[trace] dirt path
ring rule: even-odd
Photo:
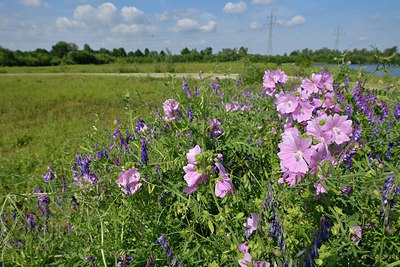
[[[63,73],[58,73],[0,73],[0,77],[5,76],[59,76],[63,75],[68,76],[102,76],[125,77],[141,77],[162,78],[172,78],[170,77],[183,78],[181,77],[199,79],[199,73],[173,73],[175,74],[169,73]],[[218,77],[222,79],[223,78],[236,79],[240,78],[238,74],[226,74],[206,73],[202,73],[203,78],[214,78]]]

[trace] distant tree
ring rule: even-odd
[[[246,56],[248,53],[248,48],[246,48],[242,46],[239,48],[238,54],[241,56]]]
[[[137,49],[134,53],[135,56],[138,57],[143,57],[144,55],[144,53],[139,49]]]
[[[144,56],[148,57],[147,56],[149,55],[150,51],[148,48],[145,48],[144,51]]]
[[[13,51],[10,50],[2,47],[0,45],[0,66],[13,66],[17,64]]]
[[[84,50],[82,51],[72,51],[68,53],[68,61],[69,63],[78,64],[96,64],[97,62],[96,58],[94,54]]]
[[[78,50],[78,46],[76,44],[72,43],[68,43],[64,41],[59,41],[59,42],[52,46],[51,54],[61,59],[65,57],[70,51],[74,51]]]
[[[83,51],[90,52],[88,53],[93,53],[94,52],[92,48],[87,44],[85,43],[83,47]]]
[[[385,49],[383,52],[383,56],[390,56],[397,53],[398,48],[396,47],[398,46],[393,46],[393,47]]]
[[[208,47],[200,51],[200,54],[203,55],[207,56],[212,55],[213,51],[214,50],[210,47]]]
[[[110,55],[111,55],[111,53],[108,49],[104,48],[100,48],[99,50],[99,54]]]
[[[112,56],[117,57],[121,57],[119,58],[126,57],[127,55],[125,49],[121,47],[122,48],[114,48],[111,54]]]
[[[190,50],[186,47],[184,48],[180,51],[181,56],[182,55],[186,55],[190,54]]]

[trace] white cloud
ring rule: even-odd
[[[247,6],[245,2],[241,1],[238,3],[234,3],[230,2],[226,3],[223,9],[223,12],[228,13],[234,14],[238,14],[246,12],[247,8]]]
[[[43,7],[48,7],[48,4],[45,2],[41,0],[19,0],[20,4],[27,6],[36,8]]]
[[[92,7],[91,5],[87,5],[77,6],[74,12],[74,17],[78,22],[82,22],[88,25],[95,25],[99,24],[104,25],[109,25],[113,23],[116,19],[117,15],[117,9],[112,3],[108,2],[102,4],[96,8]]]
[[[132,25],[124,24],[119,24],[115,26],[110,30],[114,33],[129,34],[148,33],[153,33],[157,31],[157,29],[153,26],[149,26],[142,24],[130,24]]]
[[[188,18],[184,18],[176,21],[176,23],[172,29],[173,32],[178,32],[176,33],[183,32],[196,32],[200,31],[206,33],[216,32],[217,27],[217,23],[216,22],[212,20],[208,21],[206,25],[200,25],[198,21],[193,19]]]
[[[135,7],[123,7],[121,11],[121,14],[123,18],[126,22],[139,22],[143,21],[144,17],[144,12],[141,10]]]
[[[253,4],[270,4],[275,0],[253,0],[252,3]]]
[[[56,26],[59,28],[73,28],[79,26],[79,23],[77,21],[71,20],[65,17],[58,17],[56,21]]]
[[[255,21],[254,21],[250,24],[250,28],[254,30],[258,30],[263,28],[264,27],[262,23]]]
[[[205,25],[200,27],[199,29],[203,32],[208,33],[212,32],[216,32],[217,24],[215,21],[210,21]]]
[[[289,20],[285,20],[283,19],[277,20],[277,24],[283,26],[291,27],[294,26],[301,25],[305,23],[305,21],[304,17],[300,15],[297,15],[295,16]]]
[[[199,26],[198,22],[196,20],[187,18],[185,18],[177,20],[176,24],[174,28],[176,32],[186,31],[197,30]]]
[[[155,16],[157,20],[162,21],[167,21],[172,19],[173,18],[169,12],[165,12],[161,14],[156,14]]]

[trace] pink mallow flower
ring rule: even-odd
[[[308,94],[317,93],[319,93],[321,88],[322,90],[323,88],[322,75],[320,74],[312,74],[311,80],[308,79],[304,79],[301,84],[301,87],[307,90]]]
[[[163,102],[163,108],[165,115],[165,120],[174,120],[178,118],[179,118],[180,112],[179,102],[173,99],[169,99]]]
[[[251,213],[251,217],[248,218],[246,223],[242,224],[247,228],[248,228],[246,231],[246,236],[247,238],[251,236],[251,235],[257,228],[259,224],[260,215],[256,213]]]
[[[316,195],[318,195],[322,193],[327,193],[328,191],[326,189],[322,184],[318,182],[319,183],[314,183],[314,187],[316,188]]]
[[[352,122],[351,120],[347,120],[347,116],[340,116],[339,114],[335,114],[332,116],[328,116],[326,119],[325,125],[324,126],[324,130],[330,134],[332,142],[334,142],[339,145],[345,142],[350,141],[350,136],[352,136]]]
[[[321,115],[309,121],[306,127],[306,133],[309,135],[314,137],[318,142],[319,143],[331,144],[331,133],[326,131],[325,127],[323,127],[325,123],[327,117],[326,113]]]
[[[225,197],[228,192],[231,191],[233,195],[234,193],[235,195],[235,190],[234,186],[225,169],[223,165],[219,162],[218,162],[214,164],[216,165],[216,166],[219,170],[220,177],[222,178],[222,181],[217,181],[216,185],[215,186],[215,195],[221,198]]]
[[[119,177],[117,181],[117,183],[121,188],[121,189],[125,195],[132,195],[140,188],[142,184],[140,183],[139,182],[141,175],[136,168],[132,168],[124,172],[119,173]]]
[[[281,166],[291,172],[298,173],[305,173],[309,170],[308,164],[312,155],[314,151],[311,147],[312,142],[312,138],[302,138],[294,134],[294,130],[286,133],[282,137],[283,141],[278,145],[281,151],[277,154],[281,160]]]
[[[189,164],[197,165],[198,164],[195,158],[196,156],[197,155],[204,151],[203,150],[200,146],[196,145],[194,148],[190,149],[188,153],[186,154]]]
[[[189,165],[183,167],[184,171],[185,171],[184,180],[186,181],[188,185],[183,191],[185,193],[190,194],[195,192],[198,188],[199,184],[204,183],[206,182],[208,178],[208,174],[203,174],[199,172],[195,169],[195,165],[191,164],[187,164]]]
[[[301,172],[296,173],[288,171],[285,171],[282,178],[281,177],[278,181],[279,184],[284,184],[286,181],[290,186],[295,187],[296,183],[298,183],[300,182],[302,178],[304,178],[306,174],[304,173],[299,173]]]
[[[277,84],[281,84],[281,85],[285,84],[288,78],[286,74],[282,71],[279,69],[272,71],[265,71],[263,78],[264,95],[265,94],[271,96],[275,94]]]
[[[289,92],[285,92],[285,93],[282,92],[276,95],[277,100],[274,102],[278,111],[282,114],[289,114],[294,112],[298,106],[299,102],[299,98],[293,94]]]
[[[299,101],[297,106],[293,113],[292,112],[293,119],[298,121],[299,122],[307,121],[307,120],[311,119],[313,114],[314,106],[312,106],[308,100],[302,100],[300,101]]]
[[[249,262],[250,264],[252,260],[252,257],[250,253],[249,252],[248,253],[249,249],[247,242],[244,243],[240,244],[238,249],[239,251],[240,252],[244,254],[242,259],[238,260],[239,265],[242,267],[247,267]]]

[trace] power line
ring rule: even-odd
[[[335,46],[335,50],[338,50],[339,49],[339,45],[340,35],[342,34],[341,29],[341,28],[339,25],[336,30],[336,35]]]
[[[267,54],[272,55],[272,30],[274,25],[276,25],[276,16],[274,16],[273,11],[271,11],[271,15],[267,17],[268,24],[267,22],[266,26],[267,25],[269,30],[268,41]]]

